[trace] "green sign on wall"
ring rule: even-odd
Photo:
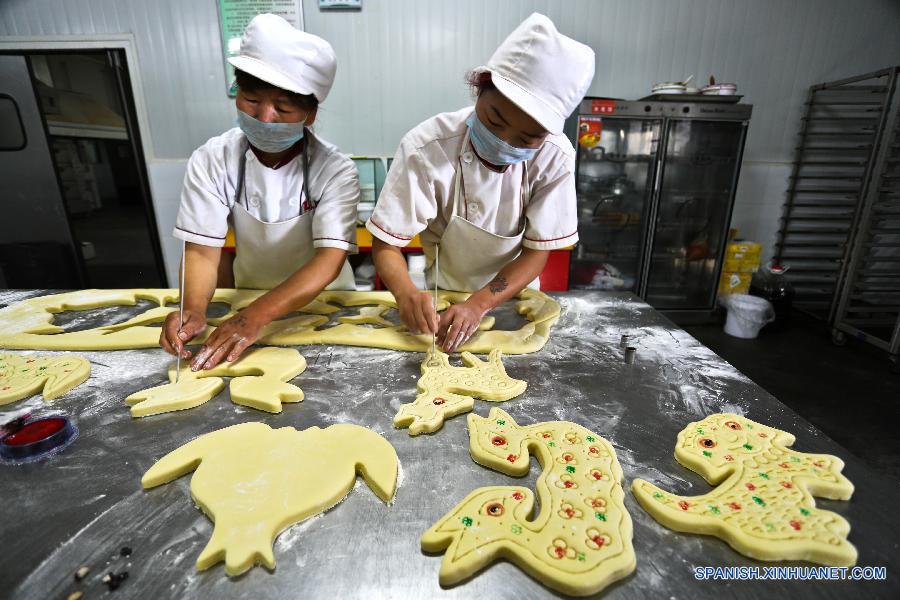
[[[234,84],[234,68],[227,62],[227,58],[237,55],[240,49],[240,41],[243,31],[252,18],[259,14],[270,13],[281,16],[295,27],[302,30],[304,28],[302,6],[302,0],[218,0],[218,7],[220,27],[222,39],[227,92],[230,97],[236,96],[236,88]]]

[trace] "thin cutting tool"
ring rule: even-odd
[[[435,273],[434,286],[433,307],[436,315],[437,313],[438,284],[439,268],[439,245],[435,245]],[[432,355],[435,355],[436,345],[436,333],[433,331],[432,338]]]
[[[179,282],[179,325],[178,332],[180,341],[180,335],[183,325],[184,290],[186,256],[186,241],[182,240],[182,249],[181,276]],[[176,366],[175,383],[178,383],[180,374],[181,352],[180,350],[176,355]],[[182,352],[183,350],[183,342],[182,344]]]

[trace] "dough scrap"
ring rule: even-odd
[[[506,401],[522,394],[526,390],[527,382],[508,377],[501,361],[502,353],[496,349],[491,352],[487,361],[483,361],[468,352],[463,352],[461,357],[466,367],[455,367],[450,365],[448,355],[438,350],[433,354],[429,351],[421,365],[422,375],[417,384],[418,395],[412,403],[402,404],[394,419],[394,426],[398,428],[409,427],[410,436],[434,432],[441,428],[445,419],[472,410],[474,405],[474,397],[490,401]]]
[[[381,305],[376,306],[365,306],[360,308],[357,315],[341,317],[337,319],[340,323],[344,323],[366,325],[379,325],[385,327],[392,327],[395,325],[382,316],[391,309],[389,306]]]
[[[547,586],[568,595],[590,595],[598,592],[611,583],[625,577],[635,569],[636,559],[632,543],[632,522],[624,503],[623,474],[613,447],[604,439],[576,423],[557,421],[521,427],[503,410],[494,407],[486,418],[473,414],[468,416],[471,457],[479,464],[512,476],[521,477],[530,471],[529,453],[536,455],[542,467],[536,486],[541,511],[533,521],[528,519],[534,506],[534,497],[528,488],[516,486],[495,486],[476,489],[421,536],[421,548],[428,553],[446,551],[440,569],[440,584],[450,586],[471,577],[490,564],[502,558],[507,559]]]
[[[224,388],[223,376],[233,377],[230,384],[231,402],[272,413],[281,413],[283,403],[301,402],[304,396],[301,389],[287,382],[303,372],[308,364],[296,349],[267,347],[248,351],[234,363],[223,362],[212,369],[193,372],[187,362],[181,369],[177,384],[174,363],[169,369],[168,376],[171,383],[146,389],[132,394],[125,399],[125,403],[132,406],[131,414],[134,418],[193,408],[207,402]]]
[[[365,306],[361,307],[356,315],[343,316],[337,319],[339,323],[344,323],[362,325],[376,325],[384,327],[395,327],[395,324],[383,317],[392,308],[386,305],[378,305],[376,306]],[[495,317],[491,316],[484,316],[481,321],[478,328],[479,331],[487,331],[493,328],[495,321]]]
[[[158,346],[160,330],[158,326],[174,308],[165,305],[178,301],[178,289],[135,289],[131,290],[87,290],[31,298],[0,309],[0,346],[12,349],[85,350],[104,350],[150,348]],[[263,329],[259,344],[291,346],[310,344],[345,345],[423,352],[431,348],[431,335],[411,335],[403,325],[393,325],[388,321],[374,323],[375,327],[353,321],[354,317],[340,317],[336,326],[319,328],[329,322],[329,316],[345,307],[375,305],[374,309],[356,316],[369,318],[370,325],[377,310],[396,308],[396,301],[390,292],[325,291],[298,312],[305,314],[272,322]],[[517,295],[516,310],[528,320],[516,331],[492,331],[493,321],[485,318],[478,332],[459,350],[485,354],[496,348],[507,354],[524,354],[539,351],[548,340],[551,327],[558,320],[561,310],[559,303],[540,291],[525,289]],[[67,333],[53,322],[53,313],[121,305],[135,305],[138,300],[148,300],[158,305],[122,323]],[[201,344],[214,330],[214,326],[231,317],[265,292],[260,290],[216,289],[211,301],[229,304],[230,310],[227,314],[208,321],[212,325],[194,341]],[[469,297],[468,293],[440,291],[438,298],[438,311],[462,302]]]
[[[8,353],[0,353],[0,405],[4,405],[33,395],[43,390],[43,397],[45,401],[53,400],[79,385],[89,378],[91,371],[91,363],[82,356],[72,354],[56,355],[36,355],[26,356]]]
[[[479,324],[478,331],[487,331],[491,330],[494,326],[496,321],[495,317],[489,315],[482,318],[481,322]]]
[[[227,575],[237,576],[259,563],[271,570],[275,568],[273,545],[277,536],[292,525],[333,507],[352,490],[358,473],[381,501],[390,502],[396,490],[398,471],[398,457],[392,445],[383,437],[367,428],[350,424],[336,424],[323,429],[313,427],[299,431],[289,426],[272,430],[267,424],[250,422],[221,429],[199,437],[164,456],[145,473],[140,483],[146,489],[164,484],[196,469],[190,487],[193,500],[215,523],[211,538],[196,561],[197,570],[204,570],[223,560]]]
[[[719,486],[709,493],[697,496],[676,496],[640,479],[633,480],[632,491],[642,506],[661,524],[677,531],[712,535],[723,540],[738,552],[759,560],[801,560],[835,566],[851,566],[857,562],[857,550],[846,538],[850,529],[848,522],[836,513],[816,508],[813,495],[831,499],[848,500],[854,491],[853,485],[841,472],[844,462],[835,456],[801,453],[788,448],[796,439],[792,434],[756,422],[736,414],[720,413],[690,424],[678,434],[675,456],[679,463],[703,476],[710,484]]]

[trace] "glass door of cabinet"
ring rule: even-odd
[[[641,257],[645,242],[646,222],[662,124],[662,119],[616,118],[583,115],[578,118],[576,184],[578,203],[578,222],[579,242],[571,262],[570,288],[636,291],[642,267]]]
[[[724,245],[726,239],[746,125],[739,121],[669,120],[667,128],[660,188],[655,218],[650,261],[644,297],[649,304],[660,309],[709,309],[713,307]]]

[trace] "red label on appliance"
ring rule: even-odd
[[[616,101],[612,100],[592,100],[591,109],[592,114],[613,114],[615,111]]]
[[[600,143],[603,126],[603,117],[580,116],[578,130],[578,143],[583,147],[588,148],[592,148],[596,146]]]

